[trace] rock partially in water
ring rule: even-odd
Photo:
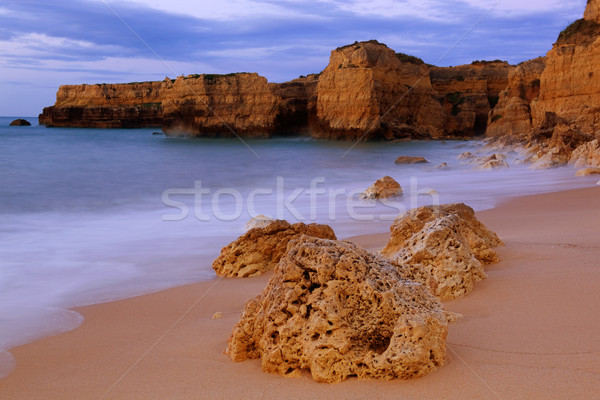
[[[437,207],[430,206],[413,209],[398,217],[391,227],[391,239],[382,251],[383,255],[401,264],[425,269],[436,279],[437,285],[435,293],[442,301],[460,297],[470,292],[475,282],[485,278],[483,265],[499,261],[493,248],[503,243],[496,234],[490,231],[475,217],[473,209],[463,204],[448,204]]]
[[[31,123],[28,121],[24,119],[17,119],[13,121],[12,121],[9,126],[31,126]]]
[[[283,220],[277,220],[262,228],[258,227],[250,230],[233,242],[223,248],[219,257],[213,262],[212,267],[219,277],[250,277],[259,275],[274,267],[285,253],[289,241],[303,235],[311,236],[328,239],[337,239],[331,227],[325,225],[297,223],[293,225]]]
[[[395,160],[395,164],[408,165],[424,163],[428,163],[428,162],[425,158],[421,157],[404,156],[400,156]]]
[[[482,164],[476,168],[481,169],[495,169],[508,168],[509,164],[505,161],[506,157],[502,154],[493,154],[483,160]]]
[[[363,192],[361,195],[361,198],[366,199],[383,199],[387,198],[398,197],[403,194],[403,190],[398,182],[389,176],[385,176],[377,181]]]
[[[460,154],[459,154],[457,158],[463,160],[470,160],[475,158],[476,156],[470,152],[464,152]]]
[[[227,353],[235,361],[260,358],[265,372],[289,376],[300,376],[303,370],[309,371],[315,381],[333,383],[342,381],[349,377],[385,379],[407,379],[426,375],[444,363],[448,319],[456,316],[446,314],[441,304],[423,283],[423,271],[401,266],[370,253],[350,243],[303,237],[290,243],[289,249],[276,268],[275,273],[264,292],[247,303],[243,313],[229,340]]]
[[[579,168],[588,167],[593,167],[595,168],[600,167],[600,141],[597,139],[581,145],[574,150],[570,158],[569,163],[574,166]]]
[[[600,175],[600,168],[585,168],[578,171],[577,170],[576,176],[581,177],[583,176]]]

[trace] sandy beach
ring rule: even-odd
[[[303,378],[288,378],[262,373],[259,360],[235,363],[223,354],[230,333],[246,301],[260,292],[265,286],[269,276],[243,280],[219,280],[180,287],[149,295],[76,309],[86,318],[81,327],[70,332],[12,349],[17,362],[16,370],[0,382],[0,399],[270,399],[294,398],[311,399],[361,399],[366,398],[429,399],[589,399],[597,397],[600,386],[600,256],[600,187],[518,198],[506,202],[491,210],[478,213],[480,220],[502,237],[507,246],[497,249],[502,262],[487,267],[488,279],[477,284],[474,291],[462,299],[445,303],[447,310],[463,314],[464,318],[450,327],[446,365],[427,377],[409,381],[378,381],[353,379],[337,385],[315,384],[307,373]],[[388,239],[385,234],[351,238],[368,249],[380,249]],[[212,319],[216,312],[223,312],[223,319]]]

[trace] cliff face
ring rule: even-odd
[[[73,85],[65,85],[60,87],[57,96],[57,100],[54,106],[45,108],[39,118],[39,125],[54,126],[114,128],[161,127],[163,114],[162,103],[162,96],[172,85],[171,80],[162,82],[150,82],[123,84]]]
[[[337,49],[332,52],[329,64],[319,78],[317,108],[318,132],[316,136],[324,138],[369,139],[383,138],[390,139],[404,137],[441,137],[443,133],[444,111],[439,102],[433,97],[434,93],[429,77],[428,66],[414,59],[404,60],[386,46],[375,42],[363,42]]]
[[[546,68],[541,76],[541,86],[539,100],[532,105],[532,116],[534,126],[541,124],[544,120],[546,113],[551,112],[571,123],[575,124],[578,129],[594,131],[600,127],[596,116],[600,110],[600,72],[597,67],[600,62],[600,24],[595,32],[584,33],[582,37],[577,33],[558,41],[547,55]]]
[[[532,132],[532,128],[531,105],[532,101],[538,98],[540,91],[540,79],[546,64],[546,59],[542,57],[522,63],[510,71],[508,87],[499,94],[498,104],[489,114],[487,136],[517,135],[524,135]]]
[[[172,88],[165,93],[163,103],[163,129],[167,134],[193,136],[214,136],[229,137],[235,134],[246,137],[255,137],[270,136],[275,128],[276,109],[278,99],[271,90],[266,79],[256,74],[243,73],[226,75],[202,75],[177,78]]]
[[[500,61],[493,62],[475,62],[470,65],[446,68],[432,68],[430,72],[431,81],[434,89],[442,96],[445,113],[445,120],[444,129],[447,134],[457,136],[471,136],[485,133],[488,121],[488,114],[497,102],[500,92],[505,89],[508,84],[508,75],[512,68],[508,63]]]
[[[496,136],[505,134],[516,135],[526,135],[551,129],[549,125],[558,123],[570,125],[574,129],[594,132],[600,128],[600,118],[595,117],[600,110],[600,73],[596,67],[600,61],[600,0],[589,0],[583,19],[576,21],[560,33],[556,43],[544,58],[532,60],[522,64],[511,73],[509,86],[502,94],[498,106],[490,115],[490,124],[487,132],[488,136]]]
[[[496,136],[500,144],[517,144],[527,149],[528,159],[536,169],[560,166],[572,162],[572,155],[576,154],[590,142],[597,138],[600,127],[600,72],[597,67],[600,62],[600,0],[589,0],[587,6],[584,18],[576,21],[560,33],[557,41],[544,59],[537,59],[522,64],[511,74],[509,87],[501,95],[499,104],[490,114],[490,124],[487,132],[487,136]],[[592,153],[589,159],[595,159]]]
[[[495,104],[499,94],[508,84],[508,73],[511,67],[506,62],[478,62],[471,65],[451,68],[441,68],[428,66],[416,58],[396,53],[382,44],[373,41],[357,43],[332,51],[329,65],[321,75],[318,88],[317,118],[319,123],[318,136],[329,138],[353,138],[363,137],[367,139],[422,138],[441,138],[457,136],[474,136],[485,132],[489,111]]]
[[[472,136],[483,133],[487,124],[487,115],[501,89],[507,85],[510,66],[503,62],[482,63],[452,68],[431,67],[414,57],[399,54],[374,40],[342,47],[332,52],[329,65],[322,73],[279,84],[271,83],[253,72],[223,75],[193,75],[165,81],[128,84],[60,86],[55,106],[46,108],[40,118],[40,124],[52,126],[115,128],[153,127],[160,126],[169,135],[268,137],[275,135],[310,135],[316,138],[354,140],[358,139],[441,138],[457,136]]]

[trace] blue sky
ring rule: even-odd
[[[168,0],[0,0],[0,116],[37,116],[44,106],[53,105],[59,84],[69,84],[157,80],[182,74],[203,73],[257,72],[272,81],[280,82],[325,69],[331,49],[357,41],[376,39],[397,51],[416,55],[429,63],[444,66],[464,64],[477,59],[501,59],[516,63],[546,54],[562,28],[583,15],[586,0],[464,0],[460,1],[426,0],[319,0],[310,2],[294,0]]]

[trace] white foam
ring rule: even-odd
[[[147,195],[138,204],[73,212],[59,204],[53,212],[17,212],[3,214],[0,236],[0,349],[6,349],[48,335],[71,329],[81,324],[81,317],[67,308],[128,297],[161,289],[212,278],[214,274],[210,266],[222,247],[241,234],[244,223],[256,213],[296,221],[296,216],[287,209],[278,212],[277,194],[256,197],[255,210],[244,209],[238,220],[225,222],[212,217],[207,221],[198,221],[191,212],[187,219],[175,222],[162,222],[162,217],[175,211],[162,205],[160,197],[165,185],[142,186],[136,196]],[[463,143],[460,149],[435,143],[398,144],[397,149],[389,145],[368,144],[351,152],[346,159],[341,157],[348,149],[342,144],[316,144],[309,141],[275,141],[258,150],[264,158],[257,162],[249,152],[245,162],[228,163],[224,154],[229,151],[231,143],[218,147],[220,142],[191,142],[190,146],[206,151],[199,143],[208,143],[210,153],[218,154],[225,167],[214,165],[212,158],[206,161],[211,174],[199,174],[198,179],[208,176],[214,181],[212,191],[235,182],[244,199],[257,187],[276,188],[276,175],[285,177],[285,197],[298,188],[308,189],[313,178],[327,177],[321,188],[359,193],[383,176],[390,175],[402,185],[405,195],[392,207],[380,202],[366,204],[357,199],[358,217],[349,215],[346,199],[342,196],[332,203],[327,194],[319,196],[316,207],[311,208],[311,196],[304,192],[292,205],[310,222],[326,223],[333,227],[338,237],[387,231],[394,218],[404,209],[427,204],[439,198],[440,203],[464,202],[479,210],[492,207],[500,200],[507,197],[573,188],[584,184],[572,178],[573,170],[531,171],[525,166],[517,166],[499,171],[473,171],[471,165],[461,165],[456,154],[473,148],[477,145]],[[415,155],[425,156],[434,166],[446,161],[452,169],[446,171],[428,171],[424,166],[394,166],[394,158],[410,150]],[[178,169],[169,171],[167,178],[193,167],[202,172],[199,156],[194,153],[185,162],[178,159],[185,148],[169,153]],[[223,197],[219,205],[223,212],[230,213],[235,207],[231,198]],[[139,176],[124,177],[124,186],[137,188]],[[94,199],[100,204],[114,200],[108,195],[103,199]],[[412,193],[412,176],[417,178],[416,193]],[[372,214],[375,218],[360,219],[366,214]],[[193,208],[193,201],[185,199],[186,204]],[[191,178],[186,184],[193,187],[194,182]],[[90,201],[89,197],[83,197],[80,202]],[[44,201],[44,194],[40,193],[40,202]],[[311,163],[303,159],[312,156]]]

